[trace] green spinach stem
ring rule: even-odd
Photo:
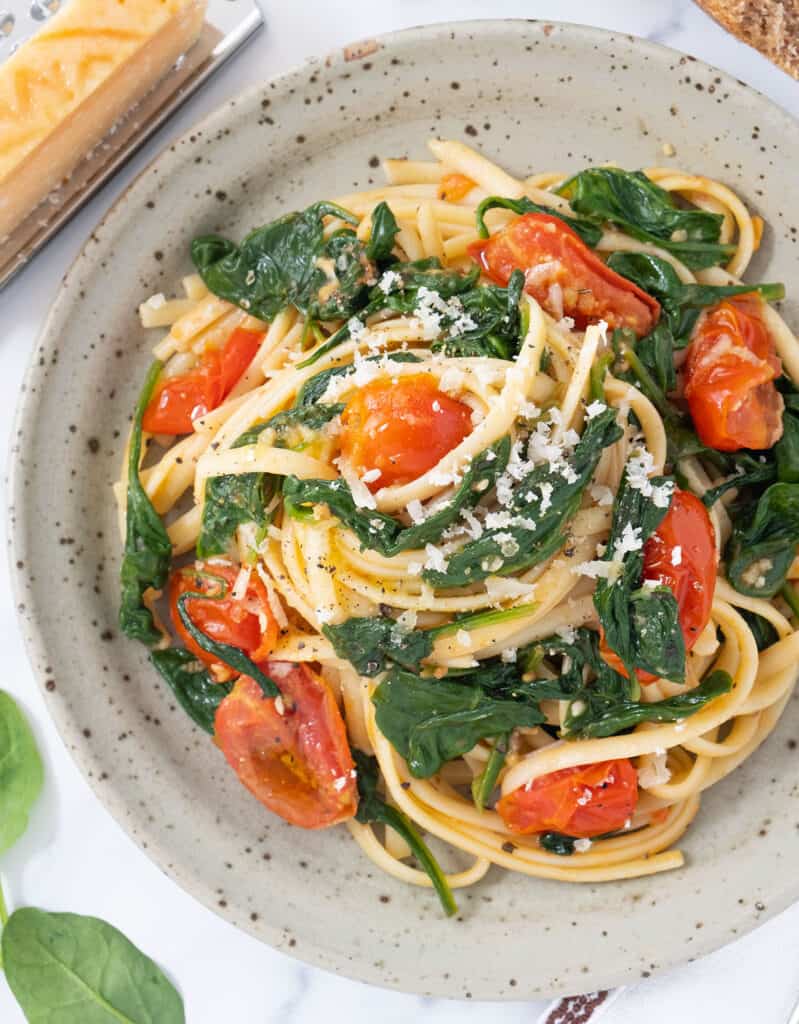
[[[442,870],[409,818],[403,812],[385,803],[380,810],[380,820],[395,831],[403,838],[422,867],[429,877],[439,897],[442,906],[448,917],[457,913],[458,908],[448,882]]]
[[[478,811],[482,811],[495,787],[499,773],[505,761],[508,747],[509,735],[505,736],[496,739],[490,755],[482,772],[473,779],[471,790],[474,803]]]

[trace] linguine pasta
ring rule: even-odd
[[[605,736],[603,727],[569,728],[587,714],[583,699],[541,697],[539,722],[508,729],[503,748],[492,731],[430,773],[415,768],[380,727],[386,673],[410,671],[429,688],[446,679],[480,680],[480,667],[517,672],[516,687],[552,685],[574,668],[566,646],[603,628],[594,591],[611,590],[624,558],[642,548],[632,522],[633,546],[615,560],[607,549],[620,490],[636,471],[640,494],[662,487],[667,507],[677,482],[700,498],[731,475],[707,449],[674,454],[672,424],[656,394],[628,371],[612,325],[599,318],[578,328],[568,313],[568,295],[550,286],[545,302],[529,286],[518,296],[519,346],[508,358],[490,350],[453,351],[446,344],[471,318],[452,297],[420,293],[413,308],[385,307],[373,313],[315,319],[289,302],[265,320],[210,290],[199,275],[184,279],[185,298],[154,297],[140,307],[143,326],[166,330],[153,347],[164,381],[190,372],[238,328],[258,334],[257,348],[246,369],[216,407],[201,412],[183,437],[144,434],[146,451],[138,475],[147,498],[165,526],[173,558],[190,566],[207,521],[213,481],[268,480],[271,487],[253,520],[238,519],[225,547],[202,564],[221,562],[235,569],[234,598],[261,580],[276,633],[268,661],[304,664],[320,674],[341,709],[350,746],[378,759],[381,799],[420,829],[466,855],[463,868],[446,876],[451,888],[473,885],[493,866],[533,876],[572,882],[597,882],[654,874],[683,864],[678,842],[699,810],[701,795],[753,753],[775,726],[793,690],[799,642],[791,608],[793,568],[783,588],[756,597],[725,578],[725,553],[738,520],[740,491],[730,486],[708,509],[717,558],[708,622],[686,652],[679,679],[656,676],[640,685],[623,674],[615,683],[629,686],[624,707],[673,702],[695,691],[712,674],[728,683],[687,713],[637,718]],[[480,239],[476,210],[489,197],[528,201],[561,217],[581,218],[559,172],[519,179],[458,141],[433,141],[433,161],[385,160],[386,186],[333,199],[350,216],[355,239],[368,244],[382,203],[396,220],[391,259],[400,263],[436,257],[445,272],[469,274]],[[378,380],[395,385],[430,377],[438,392],[467,408],[470,422],[467,434],[415,478],[385,483],[349,462],[342,441],[342,409]],[[683,287],[740,285],[763,229],[738,197],[719,181],[657,166],[644,172],[677,206],[717,215],[725,265],[697,267],[679,255],[680,229],[663,245],[606,220],[592,247],[604,260],[614,254],[646,254],[666,263]],[[558,771],[627,759],[636,771],[634,812],[608,835],[570,838],[555,853],[540,831],[523,832],[495,809],[498,801]],[[606,408],[610,441],[587,453],[587,478],[550,551],[524,562],[516,533],[496,530],[513,519],[511,503],[526,474],[548,465],[557,476],[530,500],[538,523],[578,469],[581,439]],[[390,644],[378,671],[358,671],[335,629],[355,620],[391,621],[394,647],[428,630],[432,639],[414,667],[394,661]],[[389,541],[366,543],[351,524],[396,536],[425,526],[454,503],[467,473],[505,443],[509,452],[503,472],[442,529],[421,545],[392,549]],[[349,816],[346,823],[362,851],[384,871],[409,884],[431,886],[430,873],[410,861],[410,849],[394,830]],[[799,345],[777,310],[764,304],[763,315],[787,379],[799,383]],[[465,547],[493,530],[501,553],[480,563],[474,582],[442,583]],[[304,404],[338,408],[320,426],[296,428],[288,441],[270,421]],[[485,211],[484,224],[492,236],[513,224],[519,212],[498,205]],[[341,484],[352,498],[351,517],[315,495]],[[123,537],[130,500],[128,468],[115,488]],[[400,276],[388,266],[368,284],[390,296]],[[326,239],[349,225],[332,211],[323,217]],[[490,762],[495,776],[483,800],[472,796]],[[152,607],[158,595],[145,590],[144,605]],[[586,664],[585,691],[596,685]],[[764,643],[753,622],[771,634]]]

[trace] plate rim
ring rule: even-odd
[[[176,137],[168,139],[99,217],[59,282],[43,324],[32,345],[12,421],[6,464],[9,500],[5,514],[8,565],[17,622],[31,670],[62,744],[103,808],[140,851],[187,894],[223,920],[293,960],[373,986],[412,995],[465,999],[445,982],[424,990],[410,988],[399,979],[378,973],[366,957],[357,958],[332,949],[307,936],[296,938],[296,946],[287,947],[282,929],[261,918],[257,929],[234,917],[234,908],[219,908],[216,896],[201,874],[172,862],[157,832],[149,832],[146,823],[139,824],[136,836],[126,815],[127,801],[114,785],[101,785],[99,762],[83,739],[75,718],[46,687],[46,673],[38,666],[47,664],[47,647],[40,609],[34,608],[32,591],[14,565],[25,553],[25,530],[20,523],[25,505],[20,439],[25,436],[47,385],[45,368],[58,343],[58,322],[68,320],[71,307],[81,301],[77,282],[98,231],[112,230],[117,216],[162,161],[167,160],[185,138],[198,131],[211,132],[218,123],[224,123],[233,109],[268,89],[277,91],[302,72],[323,66],[331,69],[354,61],[344,55],[348,49],[369,44],[384,52],[413,40],[422,43],[439,34],[479,34],[511,30],[514,25],[539,26],[548,37],[550,27],[572,40],[575,36],[608,42],[620,37],[663,58],[687,61],[720,77],[730,92],[756,100],[763,111],[780,120],[792,134],[799,130],[799,122],[777,102],[729,72],[679,50],[624,31],[550,19],[522,18],[480,18],[415,25],[357,40],[325,54],[311,56],[281,72],[234,93]],[[725,927],[708,928],[685,954],[662,955],[652,975],[683,965],[736,941],[799,901],[799,879],[787,886],[754,917],[742,912],[740,918],[727,917]],[[523,986],[498,996],[481,990],[474,998],[488,1002],[515,1002],[577,994],[548,984],[532,993]],[[601,974],[601,984],[592,971],[580,993],[619,986],[641,977],[633,964]],[[737,926],[734,937],[729,937],[731,924]],[[353,59],[364,60],[375,51]],[[29,609],[24,617],[20,605]]]

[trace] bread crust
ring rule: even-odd
[[[758,50],[792,76],[799,79],[799,0],[695,0],[704,10],[735,36]]]

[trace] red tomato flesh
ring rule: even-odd
[[[644,544],[642,580],[655,580],[669,587],[677,600],[680,624],[684,639],[686,651],[691,650],[710,619],[717,569],[717,558],[714,529],[707,510],[699,498],[687,491],[676,489],[669,510],[656,531]],[[605,662],[622,675],[627,676],[627,671],[618,656],[606,646],[603,633],[600,652]],[[640,682],[648,684],[658,677],[638,669],[637,676]]]
[[[198,645],[186,629],[179,615],[177,603],[181,595],[188,591],[197,591],[211,595],[219,593],[220,586],[217,580],[221,578],[227,586],[227,595],[222,598],[194,598],[186,601],[185,606],[192,623],[212,640],[240,648],[254,661],[268,657],[277,642],[278,626],[270,606],[266,589],[256,572],[251,573],[247,591],[240,601],[229,595],[239,573],[239,566],[215,563],[196,563],[196,573],[190,570],[180,570],[172,574],[170,582],[170,612],[174,627],[187,649],[212,668],[215,678],[220,682],[234,677],[236,673]],[[206,573],[218,579],[212,579],[198,573]]]
[[[189,433],[193,428],[193,421],[219,406],[233,388],[252,361],[264,337],[263,333],[237,328],[231,334],[221,350],[207,350],[202,356],[197,366],[188,373],[169,378],[158,389],[145,410],[142,425],[146,432],[173,435]]]
[[[578,329],[603,319],[611,329],[626,327],[633,329],[639,337],[648,334],[659,318],[660,304],[634,284],[609,268],[568,225],[555,216],[529,212],[517,218],[489,238],[472,244],[468,251],[487,276],[505,287],[515,269],[524,270],[526,281],[525,290],[537,300],[546,311],[557,319],[565,315],[573,318]]]
[[[439,390],[435,378],[427,374],[414,374],[393,382],[389,378],[375,380],[358,391],[348,402],[342,414],[341,446],[343,455],[360,476],[376,468],[381,476],[367,484],[373,492],[388,485],[405,483],[418,477],[433,467],[472,430],[471,408]]]
[[[508,828],[521,834],[555,831],[580,838],[589,838],[623,828],[634,812],[638,796],[637,772],[628,758],[563,769],[535,778],[529,788],[523,786],[502,797],[495,807]]]
[[[756,295],[745,295],[724,300],[704,313],[697,322],[683,368],[684,391],[699,438],[707,446],[724,451],[735,451],[743,448],[761,450],[771,448],[782,435],[783,399],[773,383],[783,370],[775,346],[762,317],[762,300]]]
[[[355,772],[343,720],[333,695],[324,680],[306,665],[275,661],[268,661],[258,666],[281,688],[280,698],[267,698],[251,677],[241,676],[230,693],[221,703],[215,715],[215,739],[239,779],[264,806],[290,823],[308,829],[324,828],[352,817],[357,809],[358,798]]]

